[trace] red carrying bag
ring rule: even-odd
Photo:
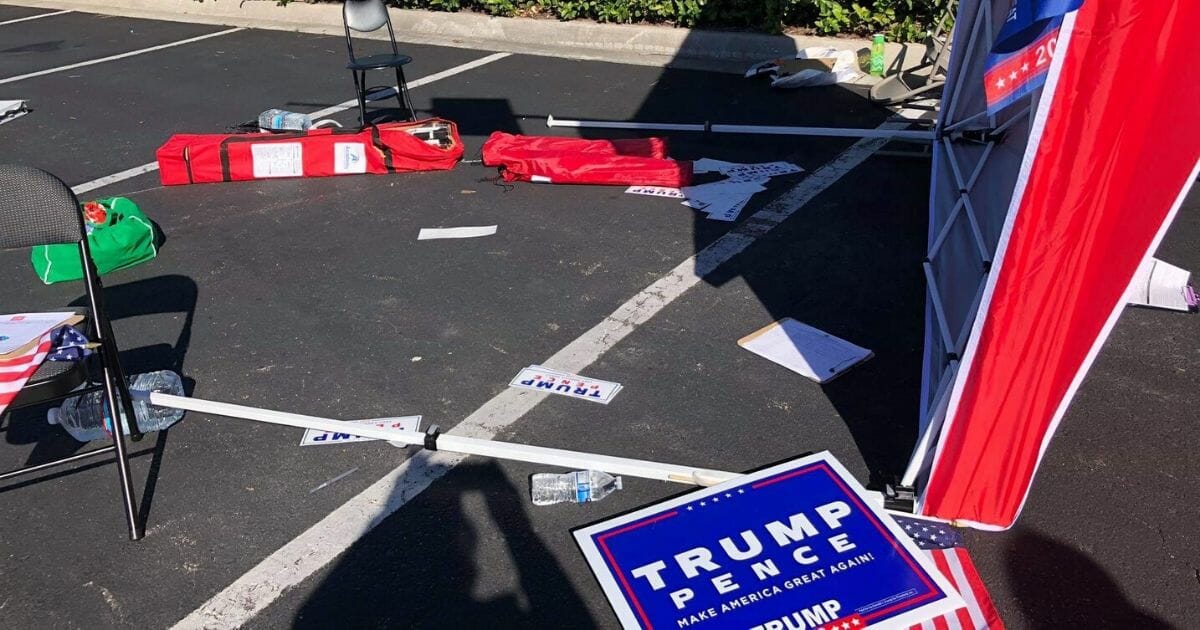
[[[429,119],[422,121],[374,125],[359,130],[317,129],[304,132],[219,134],[176,134],[156,151],[162,184],[167,185],[237,181],[289,177],[318,177],[349,174],[409,172],[452,169],[465,152],[455,123],[441,119]],[[430,127],[448,128],[448,137],[434,145],[411,133]]]
[[[498,167],[504,181],[528,181],[565,184],[652,185],[677,187],[689,185],[692,177],[692,162],[667,159],[667,141],[661,138],[614,140],[600,140],[516,135],[495,131],[485,143],[482,152],[484,165]]]

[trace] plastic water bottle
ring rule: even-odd
[[[531,481],[531,492],[532,502],[536,505],[549,505],[562,502],[582,503],[601,500],[613,492],[622,488],[622,479],[601,471],[587,470],[561,474],[544,473],[533,475]]]
[[[48,411],[47,422],[60,425],[70,433],[73,438],[81,442],[88,442],[107,438],[106,428],[111,431],[112,424],[109,420],[103,400],[104,391],[100,390],[65,400],[61,407]],[[139,429],[144,432],[158,431],[167,428],[183,417],[184,411],[171,408],[153,406],[146,400],[135,397],[133,404],[135,415]],[[183,388],[179,375],[166,370],[136,375],[128,379],[131,390],[183,395]],[[122,426],[125,434],[130,434],[130,429],[122,411]]]
[[[261,130],[276,131],[306,131],[312,126],[311,118],[307,115],[274,108],[262,112],[258,119],[258,124]]]
[[[875,34],[872,38],[871,52],[870,57],[870,74],[877,76],[883,76],[885,67],[885,39],[883,34]]]

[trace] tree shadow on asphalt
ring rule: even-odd
[[[186,355],[189,347],[198,294],[198,287],[191,278],[180,275],[165,275],[104,287],[105,307],[111,321],[164,313],[182,313],[184,317],[176,340],[171,344],[163,343],[137,347],[136,340],[117,337],[121,364],[127,375],[160,370],[170,370],[182,375]],[[48,404],[12,411],[4,432],[8,444],[35,444],[24,465],[35,465],[80,452],[86,445],[75,440],[61,428],[48,425],[45,420]],[[131,443],[130,457],[152,456],[139,510],[143,523],[149,516],[169,431],[152,434],[154,441],[152,448],[141,448],[141,444]],[[111,465],[115,460],[106,458],[83,465],[57,469],[50,474],[34,477],[0,488],[0,493],[65,477],[101,466]],[[86,296],[80,296],[67,305],[73,307],[86,306]],[[194,381],[184,376],[184,392],[189,395],[194,387]]]
[[[1139,608],[1127,599],[1121,588],[1101,566],[1083,553],[1032,529],[1020,528],[1005,543],[1007,575],[1011,590],[1026,620],[1035,628],[1066,628],[1083,627],[1106,628],[1137,628],[1141,630],[1169,630],[1172,626],[1161,619]]]
[[[541,541],[526,512],[527,494],[509,482],[497,462],[480,460],[460,465],[357,541],[337,561],[297,611],[292,627],[299,629],[342,627],[365,628],[419,628],[542,627],[589,628],[595,624],[557,561]]]

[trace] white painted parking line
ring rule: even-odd
[[[77,195],[135,177],[139,175],[157,170],[158,168],[157,161],[145,164],[75,186],[71,189]]]
[[[409,90],[415,89],[491,63],[510,56],[512,53],[495,53],[490,55],[408,82]],[[156,161],[145,164],[74,186],[72,190],[78,195],[146,173],[158,170]],[[317,120],[358,106],[357,99],[351,99],[336,105],[311,113],[310,117]],[[378,100],[391,97],[397,90],[396,85],[386,90],[373,94],[371,100]]]
[[[71,13],[71,10],[63,10],[59,11],[34,15],[21,18],[11,19],[6,21],[0,22],[0,26],[12,24],[49,17]]]
[[[172,627],[176,630],[241,627],[290,588],[294,587],[332,561],[364,535],[468,456],[442,451],[420,451],[243,575]],[[682,263],[621,305],[610,315],[540,365],[577,374],[725,262],[733,258],[839,180],[885,144],[887,140],[872,138],[860,140],[746,221]],[[452,434],[485,439],[493,438],[534,408],[548,394],[508,387],[453,428]],[[904,128],[908,123],[885,123],[880,129]]]
[[[5,84],[41,76],[126,58],[174,47],[225,35],[244,30],[243,28],[237,27],[186,39],[105,57],[16,76],[3,79],[0,79],[0,84]]]

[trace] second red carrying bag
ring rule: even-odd
[[[667,159],[667,142],[662,138],[652,138],[608,140],[516,135],[497,131],[490,136],[483,146],[482,156],[485,166],[498,166],[504,181],[528,181],[563,184],[650,185],[677,187],[689,185],[692,177],[692,162]]]
[[[176,134],[156,151],[162,184],[167,185],[237,181],[292,177],[318,177],[349,174],[409,172],[452,169],[465,152],[454,122],[434,118],[422,121],[374,125],[359,130],[325,129],[272,134],[254,133],[226,134]]]

